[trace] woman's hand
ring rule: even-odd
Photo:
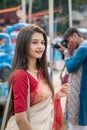
[[[70,84],[66,83],[67,84],[63,84],[59,89],[57,93],[56,91],[56,98],[59,98],[68,96],[69,92],[70,94],[70,89],[69,88]]]

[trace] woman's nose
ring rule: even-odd
[[[38,44],[38,47],[43,47],[43,45],[40,41]]]

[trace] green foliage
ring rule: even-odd
[[[21,5],[21,0],[0,0],[0,9],[4,9],[8,8],[15,7],[19,5]]]
[[[59,23],[58,26],[58,33],[59,31],[62,35],[69,26],[68,22],[64,23],[63,25],[63,23]]]
[[[48,9],[48,0],[33,0],[33,12],[36,12],[46,10]]]

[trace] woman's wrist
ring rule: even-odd
[[[61,92],[63,90],[59,90],[57,93],[57,99],[60,99],[62,97]]]

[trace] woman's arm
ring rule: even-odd
[[[27,116],[26,112],[22,112],[18,113],[15,113],[16,122],[19,128],[19,130],[32,130],[32,128],[27,118]]]
[[[14,111],[17,124],[19,128],[19,130],[32,130],[31,126],[27,118],[27,113],[26,115],[27,111],[27,102],[28,88],[28,81],[26,72],[22,70],[17,70],[19,71],[16,71],[13,77],[12,83],[13,95],[14,99],[13,97],[14,107]]]

